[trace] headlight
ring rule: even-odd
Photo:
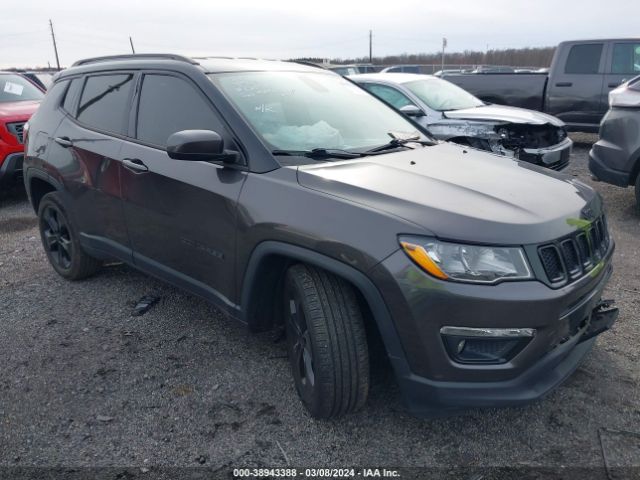
[[[519,280],[532,278],[532,274],[522,249],[518,247],[503,247],[459,244],[439,241],[434,239],[414,237],[400,237],[400,243],[404,251],[417,265],[438,279],[477,283],[495,283],[507,280]]]

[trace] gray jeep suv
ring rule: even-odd
[[[280,329],[286,337],[293,378],[301,400],[314,417],[327,418],[351,412],[365,404],[369,386],[370,338],[380,336],[408,407],[417,415],[430,415],[469,407],[523,404],[544,395],[569,375],[592,346],[597,335],[612,325],[618,312],[600,297],[610,274],[614,242],[609,236],[600,195],[575,179],[462,146],[434,141],[427,131],[348,80],[322,69],[286,62],[213,58],[195,59],[169,55],[134,55],[84,60],[57,75],[43,103],[26,128],[25,185],[39,221],[43,245],[52,267],[65,278],[76,281],[96,272],[104,260],[116,259],[207,299],[254,330]]]

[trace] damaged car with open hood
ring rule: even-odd
[[[550,115],[526,109],[499,105],[488,104],[448,81],[428,75],[401,73],[380,73],[349,76],[349,78],[428,129],[436,138],[461,144],[517,159],[555,170],[563,169],[569,164],[572,142],[562,121]]]

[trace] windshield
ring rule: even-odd
[[[405,83],[402,85],[408,89],[430,108],[437,111],[442,111],[455,110],[478,107],[484,105],[481,100],[459,87],[445,80],[434,78],[430,78],[426,80],[418,80]]]
[[[416,134],[415,126],[382,102],[338,75],[321,72],[242,72],[213,74],[209,76],[236,106],[250,124],[271,148],[279,150],[292,150],[335,149],[357,151],[388,143],[391,139],[390,134]],[[417,134],[420,139],[428,139],[423,135]]]
[[[37,100],[41,100],[44,96],[43,92],[33,85],[32,83],[21,76],[12,74],[8,75],[2,74],[0,77],[0,103],[22,101]]]

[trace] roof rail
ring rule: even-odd
[[[304,65],[308,66],[323,69],[327,70],[326,69],[323,65],[316,63],[308,61],[300,60],[287,60],[287,62],[301,64],[299,65]]]
[[[199,64],[193,59],[185,56],[172,54],[145,54],[129,54],[94,57],[77,61],[71,66],[78,66],[101,62],[134,59],[160,59],[175,60],[185,62],[192,64]]]
[[[218,59],[234,59],[237,57],[227,56],[215,56],[205,55],[207,56],[203,56],[191,57],[195,60]]]

